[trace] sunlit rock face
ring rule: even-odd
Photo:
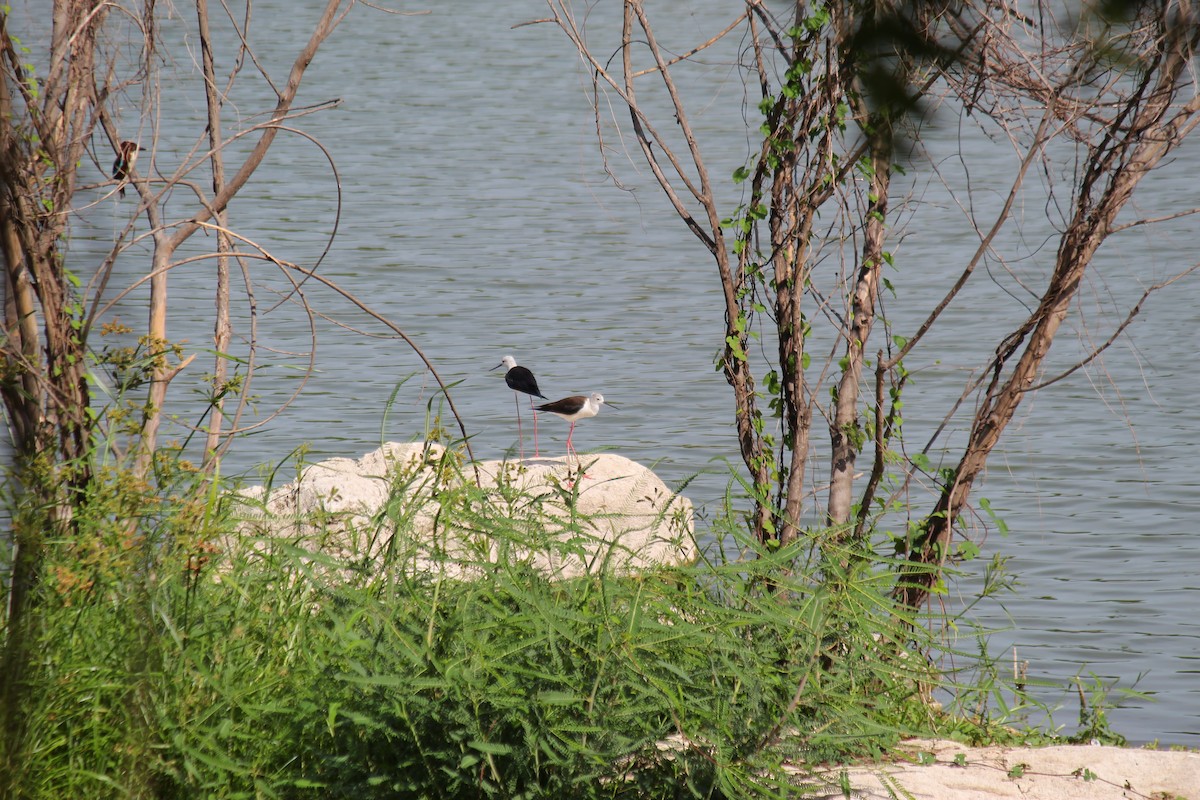
[[[604,571],[623,573],[693,562],[696,556],[692,502],[670,490],[651,470],[617,454],[583,455],[580,460],[548,459],[460,463],[460,455],[437,444],[390,443],[358,459],[336,458],[304,467],[295,481],[276,488],[254,487],[235,496],[243,508],[239,536],[257,550],[278,539],[329,557],[351,569],[366,562],[398,561],[415,569],[446,572],[462,578],[502,559],[523,561],[553,578],[567,578]]]

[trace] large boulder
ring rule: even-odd
[[[490,461],[461,465],[460,454],[436,444],[389,444],[358,459],[335,458],[302,468],[296,480],[278,488],[254,487],[237,495],[245,510],[239,536],[252,538],[258,548],[280,538],[346,565],[397,557],[417,569],[436,569],[462,576],[498,559],[521,559],[553,578],[564,578],[602,571],[629,572],[654,566],[691,563],[696,557],[692,502],[670,490],[651,470],[619,455],[582,456],[583,476],[575,460]]]

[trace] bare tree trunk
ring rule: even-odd
[[[6,270],[5,293],[5,337],[7,341],[19,343],[19,348],[12,348],[8,368],[18,370],[19,382],[7,380],[0,383],[14,434],[14,446],[17,452],[25,453],[36,452],[42,418],[38,377],[41,373],[41,348],[36,315],[36,296],[29,278],[24,251],[13,223],[13,211],[8,197],[1,197],[0,202],[0,243],[3,248]],[[4,104],[0,101],[0,114],[5,113]]]
[[[669,67],[662,54],[641,0],[625,0],[622,39],[622,64],[624,80],[620,86],[639,145],[658,182],[687,226],[705,245],[716,260],[722,283],[726,320],[726,337],[721,360],[722,370],[735,395],[735,424],[742,456],[751,473],[751,483],[758,498],[751,525],[760,542],[775,536],[770,505],[772,459],[763,446],[760,427],[763,422],[758,408],[754,380],[745,351],[750,340],[738,295],[744,276],[734,273],[722,226],[722,215],[712,191],[707,172],[681,96],[671,77]],[[674,106],[675,120],[684,136],[698,185],[686,177],[681,163],[666,144],[648,124],[637,102],[632,61],[635,21],[640,28],[656,64],[656,69]],[[693,217],[676,193],[671,180],[661,166],[653,148],[657,145],[663,151],[671,169],[683,182],[704,213],[704,224]],[[587,52],[581,40],[575,39],[583,54]]]
[[[992,378],[952,481],[945,485],[932,512],[925,518],[919,538],[911,546],[908,566],[895,593],[904,607],[920,608],[939,579],[949,550],[955,522],[967,504],[972,487],[1028,389],[1034,386],[1057,332],[1079,290],[1085,272],[1139,182],[1196,127],[1200,96],[1171,112],[1176,90],[1200,40],[1200,31],[1189,13],[1185,19],[1165,20],[1166,38],[1154,64],[1145,70],[1143,82],[1089,150],[1083,181],[1075,201],[1075,214],[1060,243],[1054,271],[1040,303],[1027,320],[1001,343],[991,364]],[[1020,351],[1019,358],[1006,379],[1002,374],[1007,364]]]
[[[0,392],[15,433],[13,477],[18,482],[19,509],[12,509],[12,549],[0,662],[1,771],[21,731],[20,690],[29,661],[34,621],[28,609],[42,572],[44,544],[48,538],[72,538],[73,508],[91,477],[89,391],[85,376],[87,349],[82,330],[83,309],[64,266],[61,245],[76,184],[76,165],[81,163],[93,123],[90,111],[94,97],[90,77],[95,65],[94,44],[107,10],[96,2],[57,2],[53,8],[52,55],[42,80],[24,80],[22,47],[8,35],[8,10],[0,8],[0,59],[6,65],[0,83],[0,253],[4,257],[5,315],[2,347],[4,361]]]
[[[872,172],[864,230],[865,239],[857,279],[853,288],[849,318],[845,327],[846,346],[841,379],[837,387],[833,421],[831,425],[831,467],[827,520],[830,526],[842,532],[834,539],[844,539],[850,532],[848,527],[852,516],[854,475],[857,456],[864,442],[864,436],[859,418],[859,396],[866,348],[875,320],[880,272],[884,263],[888,197],[892,165],[892,137],[888,121],[880,117],[873,125],[870,145]]]
[[[228,376],[228,354],[232,333],[230,314],[231,286],[228,253],[232,251],[232,242],[227,232],[226,209],[216,212],[218,255],[216,266],[214,341],[215,355],[212,380],[213,396],[204,454],[204,465],[208,470],[216,466],[222,451],[221,442],[224,417],[224,389]],[[197,0],[197,13],[202,55],[202,66],[205,83],[213,195],[219,196],[225,185],[221,107],[221,99],[218,93],[209,22],[207,0]]]
[[[808,240],[811,217],[806,215],[798,222],[791,211],[793,204],[787,196],[793,192],[791,169],[775,174],[773,192],[788,211],[786,224],[771,221],[777,291],[776,300],[776,316],[781,334],[778,338],[784,421],[784,449],[788,454],[788,470],[778,505],[782,512],[778,527],[779,545],[786,546],[797,538],[803,506],[805,473],[809,449],[812,418],[812,399],[804,371],[806,338],[803,310],[804,284],[807,274]]]
[[[152,464],[167,391],[170,381],[178,371],[169,364],[170,349],[166,326],[168,306],[168,279],[171,252],[157,245],[152,260],[152,274],[150,280],[149,314],[146,340],[148,344],[153,369],[134,468],[134,473],[140,477],[145,476]]]
[[[1089,264],[1139,179],[1196,127],[1195,75],[1185,72],[1200,33],[1193,6],[1184,0],[1121,6],[1126,18],[1104,18],[1088,7],[1084,15],[1103,24],[1063,31],[1044,7],[1029,17],[989,4],[968,4],[960,9],[881,3],[796,4],[787,10],[748,0],[741,15],[700,45],[663,49],[653,34],[643,2],[626,0],[620,49],[623,80],[609,72],[611,46],[593,50],[564,0],[547,0],[557,23],[592,70],[597,94],[607,85],[628,108],[643,158],[678,215],[719,263],[726,326],[722,365],[734,390],[741,455],[749,470],[754,535],[786,545],[798,538],[805,498],[827,490],[807,485],[812,419],[818,413],[829,424],[831,443],[826,515],[832,546],[870,538],[888,463],[904,463],[894,499],[902,497],[926,464],[892,448],[902,419],[900,393],[908,378],[903,363],[993,251],[1021,196],[1026,175],[1052,140],[1081,152],[1077,210],[1062,239],[1054,271],[1035,311],[998,348],[956,475],[941,488],[895,592],[909,607],[919,605],[940,577],[953,526],[998,439],[1041,368]],[[894,137],[921,101],[941,97],[956,99],[964,113],[1008,133],[1016,147],[1029,147],[1003,208],[991,224],[980,224],[969,202],[966,213],[981,235],[978,250],[915,332],[878,348],[873,397],[862,396],[869,339],[880,319],[880,290],[886,261]],[[727,255],[701,154],[670,71],[740,28],[734,56],[761,111],[761,145],[734,173],[735,182],[750,181],[725,228],[732,231],[733,264]],[[635,82],[652,74],[670,101],[672,136],[661,136],[635,92]],[[841,338],[822,365],[814,365],[810,326],[824,317]],[[869,477],[856,495],[856,460],[870,437],[875,451]],[[766,359],[746,350],[763,333],[777,338]],[[601,100],[594,100],[598,138],[608,166]],[[753,364],[761,366],[765,413],[758,412]],[[687,142],[688,168],[672,149],[678,132]],[[831,260],[854,265],[831,276],[817,266]],[[649,54],[654,64],[635,69],[635,55]],[[862,235],[862,247],[854,255],[847,244]]]
[[[308,42],[294,60],[287,83],[278,94],[276,106],[268,123],[260,127],[262,132],[252,151],[235,174],[197,214],[168,234],[152,217],[151,224],[155,230],[149,335],[155,346],[167,347],[166,326],[167,276],[174,253],[205,224],[225,210],[230,202],[250,179],[261,163],[279,131],[279,127],[289,114],[306,70],[320,47],[354,5],[353,0],[327,0],[327,5]],[[169,365],[165,348],[156,362],[150,387],[135,466],[135,474],[144,475],[152,463],[154,450],[157,446],[163,406],[169,383],[186,364]]]

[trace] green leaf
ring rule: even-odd
[[[1002,536],[1007,536],[1009,532],[1009,528],[1002,518],[995,513],[991,506],[990,500],[982,496],[978,501],[980,506],[986,513],[989,518],[996,526]]]
[[[536,701],[544,705],[555,706],[575,706],[583,704],[583,699],[580,695],[571,692],[551,690],[540,691],[536,696]]]

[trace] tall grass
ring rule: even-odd
[[[807,548],[757,553],[735,522],[713,532],[717,542],[698,563],[637,574],[550,580],[517,553],[571,547],[524,523],[515,523],[466,480],[440,495],[442,525],[477,531],[478,548],[450,555],[405,534],[413,516],[400,487],[379,523],[393,540],[378,559],[337,559],[286,538],[233,538],[240,546],[213,548],[233,531],[232,515],[217,495],[181,473],[174,488],[158,498],[144,497],[132,518],[100,503],[90,524],[101,546],[53,545],[38,595],[37,648],[22,690],[24,715],[19,744],[10,747],[2,787],[9,797],[408,798],[783,797],[820,785],[820,779],[797,777],[796,769],[881,751],[905,733],[931,731],[939,720],[922,694],[935,678],[929,663],[912,648],[913,629],[893,614],[887,572],[866,553],[846,560],[853,572],[835,576],[806,564]]]

